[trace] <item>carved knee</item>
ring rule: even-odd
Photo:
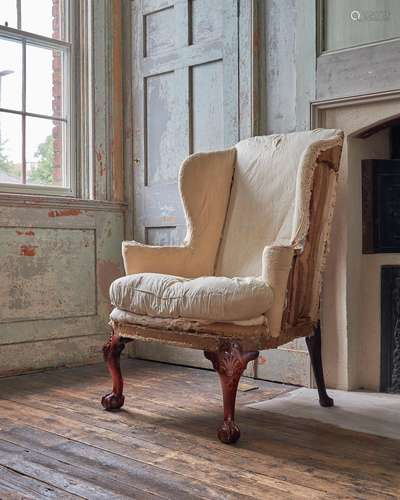
[[[227,341],[222,344],[217,352],[205,351],[205,357],[211,361],[215,370],[218,372],[221,383],[223,395],[224,413],[224,421],[222,425],[218,430],[218,437],[223,443],[232,444],[236,442],[240,436],[240,429],[234,421],[235,406],[238,383],[243,372],[246,368],[249,361],[256,359],[259,355],[258,351],[250,352],[243,352],[239,343]]]

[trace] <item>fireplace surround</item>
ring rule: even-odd
[[[390,130],[388,125],[400,118],[400,91],[391,91],[377,94],[314,102],[311,106],[311,127],[339,128],[346,132],[338,187],[335,216],[332,227],[331,249],[328,257],[322,293],[321,312],[324,363],[328,387],[348,390],[365,389],[379,391],[381,386],[381,266],[400,266],[400,253],[384,253],[362,254],[362,217],[361,162],[365,159],[390,159]]]

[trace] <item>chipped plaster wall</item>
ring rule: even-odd
[[[121,255],[121,243],[125,234],[126,208],[120,193],[115,192],[114,185],[120,185],[124,175],[121,150],[117,156],[115,149],[116,142],[110,129],[114,122],[114,108],[121,108],[121,92],[115,90],[113,72],[121,69],[120,61],[113,61],[113,50],[113,28],[115,7],[120,7],[120,0],[92,0],[93,72],[89,80],[93,86],[92,104],[93,116],[93,139],[87,143],[93,146],[84,153],[90,159],[85,167],[91,174],[78,171],[78,175],[91,180],[89,188],[81,187],[81,199],[40,196],[0,194],[0,376],[60,366],[81,364],[102,360],[101,348],[109,333],[108,322],[109,306],[108,289],[111,281],[123,274]],[[120,127],[119,134],[124,135]]]

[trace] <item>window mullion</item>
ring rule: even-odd
[[[20,31],[22,26],[21,11],[21,0],[16,0],[17,16],[17,27]]]
[[[22,183],[26,185],[26,113],[26,52],[26,42],[27,41],[23,40],[22,45]]]

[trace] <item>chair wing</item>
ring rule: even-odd
[[[195,154],[186,159],[181,166],[179,177],[179,187],[187,224],[187,233],[182,246],[154,246],[146,245],[133,241],[124,241],[122,245],[122,251],[126,275],[147,272],[159,273],[187,277],[193,277],[213,275],[215,263],[228,204],[235,160],[236,150],[232,148],[224,151]]]
[[[335,196],[342,146],[343,135],[339,134],[337,143],[318,151],[316,155],[310,181],[304,184],[304,191],[308,187],[309,194],[304,193],[303,218],[303,223],[298,225],[301,215],[294,221],[292,243],[296,251],[290,273],[288,285],[286,307],[283,315],[282,330],[301,324],[309,322],[316,325],[319,319],[320,299],[322,283],[322,278],[328,247],[335,200]]]

